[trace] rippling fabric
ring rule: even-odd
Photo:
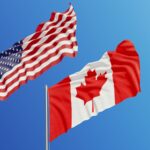
[[[71,75],[67,77],[63,80],[55,85],[49,88],[50,120],[50,141],[52,141],[56,138],[70,129],[78,125],[84,121],[89,119],[93,116],[95,116],[99,113],[105,110],[114,106],[127,98],[135,96],[140,90],[140,62],[138,54],[133,44],[129,40],[125,40],[117,46],[116,50],[107,52],[102,56],[100,60],[87,64],[82,70]]]

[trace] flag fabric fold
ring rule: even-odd
[[[100,60],[87,64],[82,70],[71,75],[65,78],[65,79],[53,86],[48,89],[48,93],[50,109],[50,135],[49,140],[52,141],[56,138],[70,129],[85,121],[101,112],[118,104],[126,99],[137,95],[138,92],[140,92],[140,62],[138,54],[132,42],[128,40],[124,40],[124,41],[120,43],[117,47],[115,51],[108,51],[104,54]]]
[[[61,61],[65,55],[66,56],[75,57],[78,49],[76,37],[76,32],[77,20],[75,12],[72,5],[70,5],[70,8],[66,11],[62,13],[58,12],[53,12],[50,18],[47,22],[41,23],[37,28],[35,32],[22,40],[16,43],[9,49],[0,53],[0,100],[4,100],[20,87],[21,85],[26,83],[28,80],[32,80],[39,76],[44,72]]]

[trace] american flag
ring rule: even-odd
[[[51,67],[56,64],[60,62],[63,58],[65,56],[75,57],[78,49],[76,38],[76,25],[77,21],[75,12],[72,5],[70,5],[70,8],[66,11],[62,13],[58,12],[53,12],[50,18],[47,22],[41,23],[37,28],[35,32],[22,40],[16,43],[10,48],[0,53],[0,100],[4,100],[20,87],[21,85],[26,83],[29,80],[33,80],[44,72]]]

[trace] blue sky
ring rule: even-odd
[[[149,69],[150,63],[149,59],[150,55],[149,44],[150,46],[150,0],[98,0],[86,1],[52,0],[48,1],[38,0],[6,0],[1,2],[0,7],[0,50],[3,50],[9,47],[15,42],[34,32],[37,25],[42,22],[48,20],[52,11],[65,11],[69,6],[70,1],[73,5],[77,14],[78,21],[77,36],[79,48],[79,52],[76,58],[66,58],[59,64],[50,69],[34,81],[29,81],[28,84],[24,85],[17,91],[5,102],[0,102],[0,150],[45,150],[45,144],[45,94],[44,88],[45,84],[51,86],[70,74],[80,70],[83,66],[89,62],[98,60],[106,50],[114,50],[118,43],[125,39],[131,39],[135,45],[140,56],[141,64],[141,87],[142,91],[138,96],[131,98],[117,106],[110,109],[76,127],[60,137],[50,144],[51,150],[121,150],[149,150],[150,146],[149,142],[150,136],[150,104],[149,97],[150,73]]]

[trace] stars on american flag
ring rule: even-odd
[[[15,43],[12,47],[5,51],[2,51],[0,54],[0,78],[7,72],[11,70],[14,66],[20,63],[22,54],[22,49],[23,51],[22,46],[22,41],[18,41],[20,42]]]

